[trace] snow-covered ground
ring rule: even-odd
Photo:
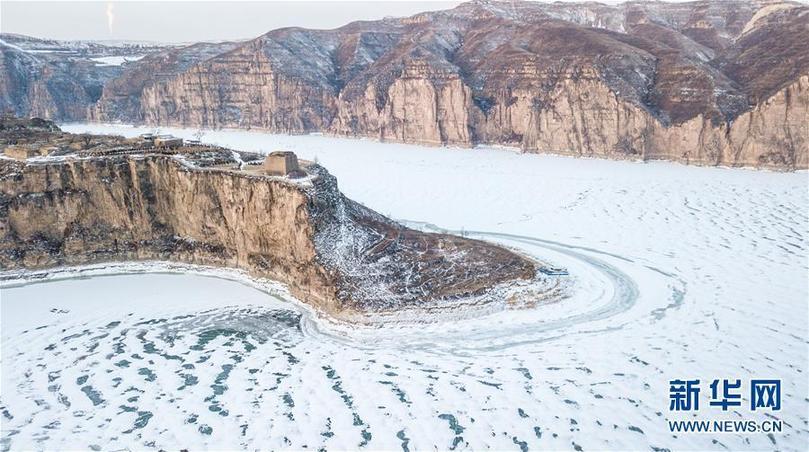
[[[146,55],[135,55],[133,56],[110,56],[90,58],[92,61],[96,62],[96,66],[120,66],[125,63],[137,61],[143,58]]]
[[[2,403],[2,448],[232,448],[427,449],[470,448],[521,449],[752,449],[807,450],[809,401],[809,286],[809,180],[807,174],[690,167],[660,161],[648,164],[519,154],[505,150],[432,148],[318,136],[281,136],[244,132],[206,132],[201,140],[252,151],[295,150],[301,158],[316,159],[334,173],[344,193],[383,213],[425,229],[444,228],[513,246],[569,268],[579,291],[570,300],[524,312],[501,313],[481,319],[351,331],[314,317],[306,307],[280,300],[285,295],[219,271],[231,280],[211,278],[206,269],[186,269],[183,274],[112,275],[9,286],[2,288]],[[749,392],[742,392],[743,405],[725,412],[709,405],[709,381],[720,379],[781,378],[782,410],[749,410]],[[670,433],[667,419],[784,420],[782,433]],[[669,411],[669,379],[701,379],[700,411],[681,414]],[[136,135],[153,129],[95,125],[66,125],[65,131]],[[160,131],[191,138],[196,131],[164,128]],[[109,274],[126,267],[92,271]]]

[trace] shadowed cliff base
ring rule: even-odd
[[[334,177],[319,165],[295,159],[289,154],[271,154],[265,161],[262,155],[188,142],[166,136],[124,137],[64,134],[50,121],[5,118],[0,124],[0,142],[5,150],[0,162],[0,269],[8,271],[136,260],[156,260],[239,268],[253,276],[285,282],[294,296],[333,316],[347,319],[371,313],[497,303],[504,307],[519,307],[563,297],[565,275],[549,276],[541,265],[514,252],[489,243],[445,234],[426,233],[409,229],[341,195]],[[271,160],[281,157],[287,166],[280,167]]]

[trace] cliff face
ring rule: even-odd
[[[630,2],[618,5],[479,1],[465,3],[452,10],[423,13],[409,18],[353,23],[334,30],[280,29],[245,43],[201,44],[148,56],[105,84],[102,96],[88,109],[90,119],[195,127],[251,127],[286,133],[322,132],[404,142],[469,146],[481,143],[513,145],[528,151],[614,158],[669,159],[698,164],[751,165],[790,169],[807,167],[806,92],[804,80],[809,74],[809,8],[799,3],[733,0],[724,2],[699,1],[686,3]]]
[[[308,196],[292,185],[209,171],[188,171],[170,157],[136,158],[122,157],[73,161],[42,165],[7,163],[0,185],[4,206],[2,266],[6,268],[37,268],[119,260],[159,259],[248,269],[297,287],[308,287],[321,305],[334,298],[333,283],[317,262],[312,240],[313,232],[307,209]]]
[[[809,75],[805,75],[756,106],[753,110],[743,114],[734,121],[727,135],[731,157],[753,165],[757,164],[784,167],[809,168]]]
[[[152,52],[159,48],[139,45],[110,46],[89,42],[68,42],[38,39],[14,34],[0,33],[0,110],[22,116],[32,116],[63,120],[82,120],[87,118],[88,109],[99,100],[105,83],[122,74],[123,66],[104,64],[94,60],[112,55],[136,58],[148,52]]]
[[[144,92],[155,85],[178,76],[193,68],[197,63],[232,50],[238,44],[232,43],[199,43],[187,47],[168,49],[149,54],[136,62],[128,65],[118,76],[109,80],[104,84],[100,99],[95,103],[87,107],[86,114],[90,120],[132,122],[143,123],[149,111],[150,120],[154,120],[154,110],[159,103],[149,103],[148,98],[144,98]]]
[[[257,42],[227,53],[218,58],[195,65],[173,78],[146,86],[139,96],[144,122],[156,124],[172,123],[208,127],[255,127],[282,132],[297,132],[307,130],[322,130],[329,126],[323,113],[331,108],[334,94],[330,88],[310,84],[274,70],[269,60],[262,51],[261,44]]]
[[[432,75],[424,64],[412,63],[403,69],[402,74],[385,91],[382,96],[386,100],[380,109],[377,105],[380,96],[375,85],[368,85],[362,96],[354,98],[341,97],[338,101],[338,110],[327,131],[341,135],[366,136],[382,140],[437,145],[446,144],[468,146],[474,143],[473,115],[477,114],[470,90],[457,75],[449,74]]]
[[[247,169],[232,158],[232,151],[195,145],[168,155],[152,153],[140,144],[112,136],[83,140],[91,149],[75,151],[73,136],[44,128],[34,134],[0,128],[2,140],[45,146],[52,152],[37,162],[0,158],[0,270],[31,269],[125,260],[164,260],[244,269],[253,275],[285,282],[297,297],[334,315],[417,306],[430,306],[471,297],[479,300],[491,296],[494,287],[532,280],[536,275],[533,263],[505,249],[469,239],[412,231],[343,197],[334,178],[318,165],[306,165],[306,176],[299,180],[265,175],[257,164]]]
[[[43,62],[27,53],[8,46],[0,45],[0,109],[22,115],[59,119],[74,118],[83,118],[85,110],[92,102],[81,83],[61,69]],[[80,70],[74,67],[68,70]]]
[[[522,146],[531,151],[617,158],[636,158],[672,160],[701,165],[730,165],[792,169],[809,167],[809,76],[803,76],[763,102],[734,118],[732,122],[717,122],[715,118],[701,114],[680,123],[663,125],[642,108],[632,103],[624,102],[605,86],[592,80],[568,81],[553,94],[548,108],[538,111],[527,110],[529,121],[523,134]],[[514,114],[506,111],[507,118]]]

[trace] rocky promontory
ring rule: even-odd
[[[62,132],[50,121],[6,120],[0,124],[0,143],[5,151],[0,161],[0,269],[6,271],[109,262],[155,260],[238,268],[254,276],[284,282],[298,299],[336,316],[418,307],[430,307],[466,300],[483,303],[511,298],[536,282],[539,264],[509,250],[488,243],[450,235],[426,233],[407,228],[341,195],[334,177],[316,163],[298,161],[292,153],[277,153],[266,157],[160,136],[129,139],[111,136],[75,135]]]

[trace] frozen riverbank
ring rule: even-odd
[[[257,133],[220,131],[204,133],[203,140],[246,150],[295,150],[302,158],[317,159],[336,175],[345,194],[393,217],[437,225],[562,261],[589,286],[567,311],[550,304],[523,316],[504,317],[482,324],[471,322],[353,333],[347,338],[303,317],[295,318],[279,339],[268,340],[256,325],[232,320],[275,313],[242,311],[214,289],[203,306],[219,305],[215,319],[201,306],[192,325],[156,312],[127,320],[128,310],[117,311],[118,320],[78,319],[59,324],[66,334],[34,332],[57,340],[89,330],[50,349],[7,337],[9,300],[45,299],[19,288],[19,298],[3,295],[3,407],[14,419],[3,419],[3,437],[11,447],[192,447],[354,448],[363,443],[371,448],[521,448],[646,449],[650,447],[686,449],[761,449],[802,450],[807,441],[807,343],[809,312],[806,278],[809,255],[809,182],[806,174],[688,167],[660,162],[646,164],[518,154],[496,150],[441,149],[314,136],[276,136]],[[704,418],[782,419],[787,424],[781,434],[670,434],[665,420],[681,418],[668,412],[668,380],[678,378],[755,378],[782,378],[783,406],[781,412],[703,411]],[[151,129],[72,124],[66,131],[138,134]],[[73,428],[89,429],[107,417],[114,420],[79,446]],[[119,341],[93,340],[112,321],[121,321],[109,338],[126,333]],[[89,385],[107,398],[97,406],[82,388]],[[48,383],[48,371],[59,368],[65,376]],[[211,335],[211,331],[230,328],[231,335]],[[196,131],[162,130],[189,137]],[[27,389],[26,372],[38,379]],[[196,379],[193,392],[180,387]],[[58,299],[43,304],[64,309]],[[65,390],[70,408],[59,402]],[[121,358],[130,362],[129,367],[115,366]],[[143,424],[148,412],[160,415]],[[87,285],[88,292],[106,293]],[[703,407],[710,392],[703,390]]]

